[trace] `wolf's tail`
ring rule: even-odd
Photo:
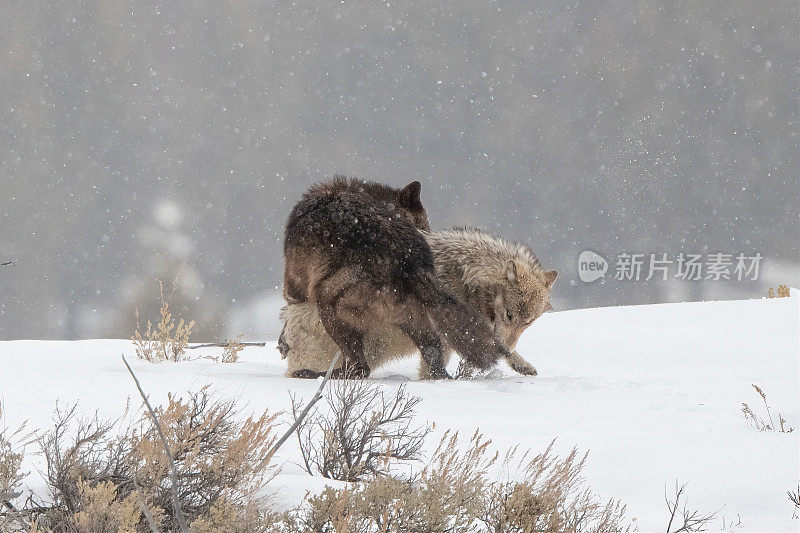
[[[441,282],[431,274],[422,272],[412,287],[413,292],[423,305],[429,320],[437,332],[461,357],[474,366],[484,370],[492,367],[499,359],[508,357],[511,353],[496,341],[493,329],[488,320],[474,309],[453,296],[445,289]]]

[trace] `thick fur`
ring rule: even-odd
[[[493,237],[479,230],[463,228],[456,228],[449,231],[432,232],[427,235],[427,240],[434,254],[437,276],[455,295],[480,311],[494,326],[498,337],[506,347],[513,348],[524,330],[550,307],[550,291],[558,273],[554,270],[545,271],[536,257],[527,246]]]
[[[413,182],[401,190],[379,184],[352,179],[336,178],[331,181],[312,187],[293,209],[287,222],[284,245],[285,262],[284,295],[289,304],[298,305],[306,301],[315,305],[323,328],[341,350],[345,374],[363,377],[369,375],[370,369],[365,353],[365,339],[371,332],[389,327],[398,328],[410,338],[430,367],[432,376],[438,378],[449,377],[444,369],[442,337],[471,364],[486,369],[509,354],[495,339],[493,330],[486,318],[448,292],[436,277],[433,255],[421,230],[429,230],[426,213],[419,199],[420,182]]]
[[[434,256],[437,277],[446,290],[467,303],[490,320],[498,337],[507,349],[513,349],[521,333],[537,318],[550,307],[549,300],[550,290],[557,275],[557,271],[545,271],[527,247],[490,236],[478,230],[458,229],[429,233],[426,237]],[[284,327],[278,346],[288,363],[287,376],[302,377],[314,377],[325,371],[339,350],[335,342],[327,335],[314,305],[308,304],[292,304],[282,308],[281,315]],[[415,345],[398,327],[385,326],[371,330],[364,340],[364,351],[368,367],[374,368],[389,361],[410,356],[418,351]],[[536,370],[514,350],[506,359],[513,369],[522,374],[536,375]],[[430,368],[421,357],[420,378],[430,377]],[[443,357],[446,364],[452,349],[447,343]]]

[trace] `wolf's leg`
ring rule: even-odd
[[[419,380],[425,380],[432,379],[431,370],[429,365],[424,358],[425,357],[420,356],[419,362],[418,377]]]
[[[364,354],[364,341],[362,332],[352,327],[338,316],[336,306],[319,302],[318,307],[321,320],[326,331],[341,349],[344,360],[341,369],[337,369],[332,375],[336,377],[344,377],[365,378],[369,376],[370,369],[366,362]]]
[[[369,325],[366,321],[368,309],[371,301],[367,294],[374,289],[372,285],[363,279],[363,273],[357,268],[343,268],[319,281],[315,288],[313,297],[316,301],[320,319],[325,330],[332,339],[340,348],[343,359],[342,369],[334,373],[338,378],[343,374],[350,377],[369,377],[370,371],[364,352],[364,333]]]
[[[442,340],[430,321],[427,311],[421,301],[409,299],[396,306],[398,321],[396,325],[409,337],[419,350],[424,364],[420,369],[420,379],[452,379],[445,369],[444,350]]]
[[[422,379],[430,378],[437,379],[450,379],[451,377],[446,371],[443,352],[443,346],[440,338],[433,330],[424,328],[414,324],[403,324],[399,327],[409,336],[420,351],[422,358],[421,364],[420,375]],[[423,371],[425,375],[423,378]]]
[[[433,379],[432,378],[430,367],[424,358],[421,355],[419,360],[418,375],[418,379],[423,380]],[[452,351],[446,344],[443,348],[442,355],[443,363],[446,369],[450,361],[452,355]]]
[[[521,374],[526,375],[537,376],[538,374],[536,368],[522,358],[515,349],[513,350],[507,360],[508,364],[513,370]]]

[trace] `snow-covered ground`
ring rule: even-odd
[[[419,411],[420,421],[436,422],[436,434],[450,427],[469,434],[478,427],[501,451],[515,444],[541,450],[556,436],[558,452],[566,453],[573,445],[590,452],[586,473],[587,483],[600,495],[624,500],[641,531],[663,531],[666,527],[665,485],[688,481],[689,506],[705,511],[722,510],[712,529],[719,530],[741,517],[740,531],[798,531],[800,521],[791,519],[793,509],[785,494],[800,480],[798,430],[790,434],[758,431],[745,422],[740,408],[743,401],[761,413],[763,407],[751,384],[762,386],[776,417],[779,411],[793,428],[800,426],[798,407],[800,336],[800,297],[795,290],[789,298],[590,309],[546,314],[523,335],[517,350],[539,369],[539,378],[520,377],[504,366],[475,381],[416,382],[416,363],[412,359],[375,373],[374,379],[388,389],[406,381],[410,392],[423,398]],[[155,402],[166,401],[167,391],[182,392],[210,384],[219,394],[237,398],[251,410],[286,410],[291,390],[310,398],[317,382],[285,379],[283,362],[274,347],[245,349],[238,364],[217,364],[204,359],[181,363],[150,364],[133,358],[132,344],[121,340],[0,342],[0,400],[3,404],[4,424],[13,427],[26,419],[29,427],[47,427],[55,404],[77,401],[84,412],[113,416],[123,412],[127,397],[138,400],[136,390],[119,357],[128,354],[144,387]],[[309,477],[297,464],[296,445],[291,439],[279,454],[283,472],[271,483],[278,502],[289,504],[321,486],[321,480]],[[27,481],[37,491],[43,486],[35,467],[39,458],[29,455],[26,467],[33,472]],[[427,440],[430,447],[437,441],[435,434]]]

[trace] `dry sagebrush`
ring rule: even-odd
[[[488,473],[498,461],[498,455],[489,451],[490,441],[475,432],[464,449],[459,448],[457,433],[445,433],[426,468],[407,480],[384,475],[343,489],[328,488],[318,495],[308,499],[308,507],[283,525],[285,531],[345,532],[354,533],[398,532],[536,532],[555,531],[594,532],[631,531],[631,526],[625,522],[625,506],[614,500],[603,502],[585,487],[580,474],[587,456],[579,457],[575,449],[563,459],[552,453],[553,443],[542,453],[532,457],[524,453],[517,462],[514,449],[501,462],[501,471],[516,461],[519,467],[514,479],[492,480]]]
[[[0,531],[4,532],[23,531],[27,529],[27,524],[14,503],[22,493],[19,489],[19,485],[26,475],[22,470],[22,462],[25,454],[19,449],[23,446],[20,442],[31,435],[23,436],[24,424],[16,430],[12,431],[7,427],[0,425]],[[0,402],[0,424],[3,419],[3,407]]]
[[[176,320],[170,310],[170,300],[176,289],[180,275],[180,271],[174,282],[169,296],[165,295],[163,283],[159,282],[160,296],[160,320],[154,325],[149,319],[145,327],[141,324],[138,308],[136,312],[136,328],[131,337],[137,357],[152,363],[167,361],[180,362],[190,358],[185,354],[188,349],[211,346],[219,346],[223,348],[222,353],[216,357],[209,357],[213,360],[224,363],[233,363],[238,361],[239,355],[246,345],[241,342],[243,334],[239,334],[235,339],[221,343],[213,343],[208,345],[188,346],[189,341],[195,322],[190,320],[187,324],[183,318]]]
[[[243,334],[239,334],[234,340],[224,343],[222,354],[218,362],[227,363],[233,363],[238,361],[239,353],[245,348],[241,341]]]
[[[204,389],[184,400],[170,396],[168,403],[155,409],[178,471],[179,500],[193,533],[249,533],[342,532],[355,533],[402,532],[530,532],[545,531],[604,532],[629,530],[624,506],[615,500],[603,501],[586,488],[581,473],[587,457],[574,449],[564,458],[557,457],[551,444],[537,455],[512,450],[502,458],[491,450],[491,442],[476,431],[464,445],[456,433],[446,432],[423,469],[404,476],[393,475],[393,464],[418,457],[428,427],[413,427],[413,413],[419,399],[408,396],[403,386],[389,394],[372,382],[336,381],[330,393],[328,409],[315,413],[314,429],[305,428],[303,438],[314,438],[307,460],[332,476],[358,476],[358,481],[308,497],[301,508],[276,516],[257,495],[269,478],[274,418],[266,414],[238,423],[234,403],[215,401]],[[46,501],[32,501],[23,511],[30,527],[17,526],[19,531],[90,533],[178,531],[172,503],[169,465],[150,419],[142,416],[135,425],[80,416],[74,407],[57,410],[52,428],[41,435],[38,442],[46,463],[46,479],[50,492]],[[491,475],[496,469],[503,473],[502,479]]]
[[[151,519],[160,531],[177,531],[177,524],[171,501],[172,486],[168,462],[155,429],[146,415],[132,426],[96,417],[81,418],[73,408],[57,410],[52,428],[40,436],[38,443],[46,463],[46,480],[49,490],[48,501],[33,502],[24,512],[43,531],[89,532],[100,533],[123,531],[134,533],[152,531],[147,521]],[[183,399],[170,396],[167,405],[155,407],[178,471],[179,495],[185,517],[195,532],[220,531],[223,524],[239,524],[231,532],[262,531],[271,522],[258,494],[270,477],[271,448],[274,441],[272,434],[275,418],[267,413],[240,421],[233,402],[216,400],[204,389]]]
[[[187,344],[195,321],[187,323],[181,318],[177,323],[169,309],[169,302],[164,297],[162,286],[161,291],[162,304],[160,310],[160,321],[154,326],[148,319],[146,329],[139,323],[139,316],[137,311],[136,329],[131,339],[135,345],[136,356],[149,362],[172,361],[183,361]]]
[[[233,401],[213,401],[205,388],[185,401],[170,396],[168,406],[155,408],[177,467],[180,485],[179,498],[187,517],[206,516],[214,505],[224,498],[228,503],[240,506],[251,500],[268,479],[265,475],[269,466],[270,452],[274,440],[272,433],[275,417],[265,413],[256,418],[250,417],[242,422],[236,422],[237,414]],[[169,502],[171,495],[168,489],[169,466],[154,427],[148,421],[143,424],[144,430],[134,433],[131,439],[133,449],[129,459],[135,469],[138,482],[161,508],[171,509]]]
[[[576,447],[563,459],[553,453],[554,439],[544,451],[532,457],[530,451],[524,453],[520,459],[515,459],[516,449],[507,454],[501,470],[508,471],[511,464],[517,465],[510,470],[516,473],[508,479],[493,482],[484,500],[484,510],[480,518],[488,531],[518,532],[541,531],[588,531],[599,533],[631,530],[624,522],[626,506],[617,500],[602,501],[585,485],[581,474],[589,453],[579,455]]]
[[[24,426],[12,432],[4,426],[0,426],[0,501],[7,500],[11,500],[10,495],[15,494],[17,485],[25,476],[21,469],[23,457],[23,453],[15,450],[16,447],[12,445],[12,441],[22,433]],[[2,421],[3,407],[0,403],[0,421]]]
[[[194,324],[194,320],[187,323],[181,318],[177,323],[173,318],[170,308],[170,303],[179,285],[180,279],[186,265],[186,260],[179,268],[173,280],[168,296],[165,292],[163,283],[159,280],[160,312],[160,321],[154,326],[148,319],[146,329],[141,325],[138,308],[136,312],[136,328],[131,339],[134,343],[137,357],[151,362],[170,361],[179,361],[183,359],[190,334]]]

